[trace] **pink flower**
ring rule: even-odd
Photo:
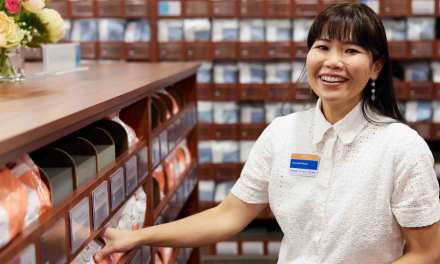
[[[6,0],[5,5],[6,8],[9,13],[14,14],[18,13],[20,11],[21,7],[18,0]]]

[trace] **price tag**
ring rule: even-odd
[[[140,264],[141,262],[141,250],[138,250],[135,256],[130,263],[131,264]]]
[[[71,241],[71,254],[74,254],[83,243],[89,238],[90,234],[90,226],[89,203],[89,198],[85,198],[69,212],[70,223]]]
[[[176,130],[174,137],[176,142],[179,142],[183,136],[184,133],[182,133],[182,126],[181,119],[177,119],[175,122],[175,132]]]
[[[18,256],[16,256],[14,260],[9,263],[10,264],[36,264],[36,260],[35,245],[33,244],[31,244],[25,248]]]
[[[111,206],[112,204],[111,210],[114,211],[121,203],[124,199],[125,195],[124,182],[124,177],[123,168],[120,168],[119,170],[115,172],[112,176],[110,176],[111,197]]]
[[[93,229],[96,230],[104,221],[109,215],[109,209],[108,188],[108,182],[106,181],[103,183],[96,189],[92,192],[93,217]]]
[[[42,263],[67,263],[66,241],[66,237],[65,218],[62,218],[56,223],[40,237],[41,253]]]
[[[127,196],[131,194],[132,190],[133,192],[137,185],[137,158],[138,157],[134,156],[125,164],[126,180],[126,194]]]
[[[168,134],[168,149],[170,150],[174,149],[175,145],[176,145],[175,138],[175,125],[173,124],[171,124],[167,130]]]
[[[168,152],[168,138],[167,131],[165,131],[160,134],[160,150],[161,156],[160,154],[161,159],[163,159],[167,156]]]
[[[153,167],[156,167],[160,162],[160,148],[159,139],[157,138],[152,141],[152,159]]]
[[[140,263],[145,264],[149,264],[151,259],[151,250],[150,246],[143,246],[141,247],[142,253],[142,262]]]
[[[138,170],[139,182],[141,182],[148,174],[148,147],[144,147],[138,154]]]

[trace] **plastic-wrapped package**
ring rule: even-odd
[[[29,155],[25,155],[11,162],[6,165],[9,169],[24,185],[27,191],[28,195],[27,194],[28,199],[25,220],[25,226],[28,226],[34,221],[41,215],[52,207],[51,203],[50,194],[49,190],[45,184],[41,179],[39,171],[37,166],[33,162]]]
[[[191,164],[192,159],[192,155],[189,149],[187,140],[185,139],[184,139],[179,143],[178,148],[182,149],[183,152],[185,156],[187,166]]]
[[[165,187],[166,183],[165,178],[165,174],[162,165],[159,165],[153,172],[153,176],[157,181],[159,185],[160,193],[160,200],[163,200],[164,196],[165,198],[166,191]]]
[[[215,183],[215,181],[211,180],[206,181],[204,180],[200,180],[199,183],[199,200],[202,201],[214,201]]]
[[[158,29],[158,42],[178,42],[183,41],[183,20],[181,19],[159,19],[157,23]]]
[[[296,103],[292,103],[292,113],[300,112],[309,110],[309,109],[313,108],[313,104],[312,103],[308,103],[304,102],[303,103],[299,102],[294,102]]]
[[[382,22],[385,28],[387,39],[390,41],[405,41],[406,39],[406,20],[400,19],[399,20],[395,19],[382,19]]]
[[[440,62],[436,61],[432,62],[431,61],[432,76],[433,82],[438,83],[440,83]]]
[[[198,158],[199,158],[198,162],[201,163],[212,163],[212,145],[213,145],[212,141],[199,141],[198,144],[198,151],[199,155]]]
[[[172,114],[174,115],[178,113],[179,112],[179,108],[178,104],[176,100],[167,90],[163,89],[161,90],[159,90],[156,94],[160,96],[161,95],[166,95],[164,96],[168,97],[172,104]]]
[[[125,32],[124,41],[128,43],[139,42],[149,42],[151,39],[151,30],[149,20],[142,19],[142,20],[131,21],[127,23],[126,31]]]
[[[312,19],[294,19],[292,24],[293,32],[293,41],[297,42],[306,41],[308,36],[309,30],[314,20]]]
[[[301,73],[305,66],[305,62],[295,61],[293,62],[292,63],[292,82],[295,83],[297,82],[301,74]],[[307,76],[308,75],[304,74],[303,79],[302,78],[301,82],[308,82]]]
[[[146,214],[145,216],[147,205],[147,198],[146,194],[144,190],[141,185],[136,191],[134,195],[136,201],[135,205],[138,212],[139,217],[138,226],[139,229],[143,228]]]
[[[173,160],[175,159],[173,154],[171,154],[165,159],[163,163],[163,167],[165,172],[165,176],[167,177],[168,186],[168,190],[169,190],[176,184],[180,174],[178,168],[176,168],[177,163]]]
[[[185,154],[182,149],[183,148],[177,147],[175,151],[175,160],[177,161],[177,165],[176,166],[178,170],[178,174],[180,175],[184,172],[187,167]]]
[[[288,62],[280,62],[278,63],[268,63],[265,65],[266,79],[266,83],[287,83],[291,82],[291,64]]]
[[[98,23],[96,19],[79,19],[73,21],[73,24],[71,36],[71,40],[75,42],[99,41],[99,30]]]
[[[113,259],[113,254],[107,256],[102,260],[100,262],[96,262],[93,257],[95,254],[105,246],[105,243],[100,240],[101,239],[95,238],[81,251],[81,253],[70,263],[73,264],[114,264],[118,263]]]
[[[435,0],[414,0],[416,1],[411,1],[411,13],[415,15],[434,15],[435,13]]]
[[[221,124],[226,124],[237,123],[238,121],[238,106],[236,102],[214,102],[213,104],[214,116],[214,123]]]
[[[409,17],[411,18],[407,18],[407,36],[408,40],[434,40],[435,38],[435,30],[436,20],[433,16],[432,18],[426,17]]]
[[[379,9],[380,11],[379,6],[380,8],[379,1],[377,0],[360,0],[358,1],[368,6],[369,7],[378,14],[379,14]]]
[[[4,247],[7,244],[24,228],[26,212],[28,201],[28,194],[25,187],[8,168],[0,169],[0,235],[0,248]]]
[[[184,29],[185,41],[210,41],[211,39],[211,23],[209,19],[201,18],[197,19],[185,19],[184,22]]]
[[[267,123],[271,123],[277,117],[278,117],[292,113],[292,104],[288,102],[286,102],[283,107],[283,102],[275,102],[271,103],[267,102],[264,104],[265,112],[265,122]]]
[[[218,63],[214,65],[214,82],[217,83],[234,83],[238,82],[237,73],[238,75],[238,65],[233,63]]]
[[[102,41],[124,41],[125,25],[126,21],[122,19],[99,19],[99,40]]]
[[[211,101],[198,101],[197,103],[198,115],[198,119],[199,123],[212,123],[213,121],[213,102]]]
[[[215,196],[214,201],[218,203],[223,201],[230,192],[232,188],[235,184],[235,181],[228,181],[230,182],[225,182],[219,183],[216,185]]]
[[[432,119],[433,114],[433,110],[431,102],[421,101],[407,101],[406,106],[405,117],[408,122],[416,122],[431,121]]]
[[[240,83],[263,83],[264,81],[264,65],[261,63],[248,63],[240,62],[239,64],[238,62],[239,74],[239,79]]]
[[[264,123],[265,119],[264,114],[264,109],[262,104],[260,103],[245,103],[240,105],[240,109],[241,123]]]
[[[414,63],[409,63],[403,64],[404,70],[404,75],[405,81],[428,81],[430,80],[429,75],[430,71],[430,67],[428,63],[426,62],[416,62]]]
[[[246,162],[249,156],[250,152],[256,141],[240,141],[240,162],[242,163]]]
[[[264,20],[262,19],[244,19],[240,20],[240,42],[254,42],[265,41],[264,24]]]
[[[65,34],[61,40],[60,38],[60,42],[64,42],[63,41],[67,42],[71,40],[71,33],[72,27],[72,23],[70,19],[64,19],[64,26]]]
[[[212,32],[212,41],[215,42],[224,42],[231,41],[235,42],[238,41],[239,37],[239,24],[238,19],[213,19]]]
[[[291,36],[292,28],[291,21],[288,19],[268,19],[265,21],[266,27],[266,41],[269,42],[292,41],[292,34]]]
[[[132,128],[123,122],[119,117],[120,110],[116,112],[111,114],[104,119],[109,120],[119,123],[122,127],[123,126],[127,134],[128,139],[128,143],[129,147],[131,147],[139,141],[133,128]]]
[[[200,83],[211,83],[212,81],[212,76],[211,72],[212,72],[213,63],[209,61],[204,61],[198,69],[197,72],[197,82]]]
[[[236,141],[215,141],[212,145],[212,149],[213,163],[238,163],[239,161],[239,151],[238,142]]]

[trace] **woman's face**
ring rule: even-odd
[[[362,91],[370,79],[374,80],[377,79],[383,64],[382,59],[373,64],[370,53],[359,46],[355,45],[349,41],[341,42],[337,40],[330,40],[327,36],[316,40],[307,56],[307,75],[310,85],[315,93],[320,97],[323,102],[330,103],[346,103],[351,102],[356,103],[360,101],[362,97]]]

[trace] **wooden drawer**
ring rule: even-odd
[[[240,134],[240,140],[257,140],[267,126],[265,123],[261,124],[262,123],[257,123],[253,124],[240,124],[239,132]]]
[[[208,101],[213,100],[213,84],[211,83],[197,83],[197,90],[198,100],[202,101],[204,100]]]
[[[311,100],[311,96],[310,87],[308,83],[300,83],[295,87],[294,94],[294,99],[297,100],[302,100],[307,101]]]
[[[424,58],[428,59],[433,57],[434,55],[434,41],[424,40],[420,40],[422,41],[412,41],[408,42],[408,46],[409,54],[408,53],[409,58]]]
[[[218,1],[214,0],[212,3],[213,7],[213,11],[212,13],[214,18],[229,18],[238,17],[239,14],[238,9],[238,5],[237,7],[238,2],[233,0],[229,1],[223,1],[225,0]]]
[[[269,100],[274,101],[282,101],[286,98],[289,93],[292,84],[290,83],[281,83],[279,84],[267,84],[268,88],[268,96]]]
[[[226,83],[222,84],[214,83],[213,90],[213,100],[216,101],[224,101],[235,100],[236,98],[237,87],[237,83]]]
[[[100,59],[109,60],[119,60],[123,59],[124,52],[123,43],[124,42],[100,42],[99,45],[99,57]]]
[[[210,2],[208,1],[184,1],[186,17],[209,17],[209,10],[210,10],[209,6]]]
[[[210,140],[212,139],[211,132],[211,128],[212,124],[206,123],[198,123],[198,134],[199,140]]]
[[[267,58],[270,59],[287,59],[285,60],[291,59],[291,42],[267,42]]]
[[[403,41],[389,41],[388,43],[388,47],[390,58],[395,59],[404,59],[406,58],[408,53],[407,48],[407,42]]]
[[[405,82],[401,81],[393,81],[395,95],[397,100],[407,100],[408,98],[408,87],[407,87]]]
[[[67,3],[66,1],[51,1],[46,4],[46,8],[54,9],[55,10],[60,14],[62,18],[70,18],[70,12],[68,12],[68,8]]]
[[[186,59],[189,60],[212,60],[211,56],[212,52],[212,47],[211,42],[186,42]]]
[[[265,100],[267,94],[264,88],[263,84],[253,83],[249,83],[251,84],[241,84],[239,85],[238,94],[238,98],[239,100],[248,101],[261,101]]]
[[[220,42],[216,43],[217,42],[213,43],[213,58],[217,60],[236,60],[238,51],[238,43],[236,42]]]
[[[98,43],[94,42],[82,42],[81,44],[80,42],[80,47],[81,59],[92,60],[97,59],[98,57]]]
[[[434,88],[433,95],[433,100],[440,100],[440,83],[433,83],[433,90]]]
[[[210,163],[199,163],[198,166],[198,171],[199,179],[202,180],[210,180],[212,179],[211,174],[211,168],[212,164]],[[201,139],[199,136],[199,140]],[[199,134],[200,136],[200,133]]]
[[[148,7],[149,1],[132,1],[126,0],[125,2],[124,0],[125,7],[124,5],[125,13],[125,17],[128,18],[144,18],[148,17],[149,13],[149,9]]]
[[[182,60],[184,59],[183,52],[183,43],[181,42],[169,42],[165,43],[158,43],[159,47],[159,52],[160,60]]]
[[[259,18],[263,17],[264,8],[263,1],[261,0],[241,0],[240,3],[240,17],[247,18]]]
[[[115,0],[112,0],[108,1],[97,1],[97,7],[98,17],[105,18],[118,18],[123,16],[122,12],[123,10],[123,2],[121,1]]]
[[[433,140],[438,140],[436,141],[440,140],[440,124],[432,123],[431,126],[432,126],[431,131],[431,136]]]
[[[405,0],[382,0],[380,3],[380,14],[383,16],[391,16],[396,17],[403,16],[407,16],[407,1]]]
[[[290,18],[291,16],[291,6],[290,1],[286,0],[269,0],[265,3],[267,3],[267,7],[263,9],[267,11],[267,15],[266,16],[270,18]]]
[[[71,7],[71,17],[74,18],[94,18],[95,16],[95,7],[94,9],[95,2],[93,1],[69,1],[69,3]]]
[[[239,139],[238,130],[238,124],[216,124],[212,127],[214,127],[213,134],[215,140],[237,140]]]
[[[217,181],[230,181],[237,180],[240,173],[239,168],[238,170],[237,164],[233,163],[225,163],[223,164],[215,164],[215,169],[214,174],[216,182]]]
[[[293,42],[292,45],[292,50],[293,54],[292,55],[292,59],[306,59],[308,52],[307,42]]]
[[[408,86],[409,90],[408,100],[432,100],[433,94],[433,83],[431,82],[409,82]]]
[[[409,124],[413,129],[417,131],[420,136],[426,140],[430,140],[431,136],[431,123],[428,123],[424,122],[422,123],[411,123]]]
[[[136,42],[132,43],[126,43],[126,56],[127,60],[149,60],[150,58],[150,43],[148,42]]]
[[[292,5],[292,15],[295,17],[310,17],[312,18],[317,16],[318,14],[318,0],[291,0]]]
[[[239,55],[239,59],[244,59],[242,60],[250,59],[254,60],[263,59],[264,57],[264,42],[241,42],[240,45]]]

